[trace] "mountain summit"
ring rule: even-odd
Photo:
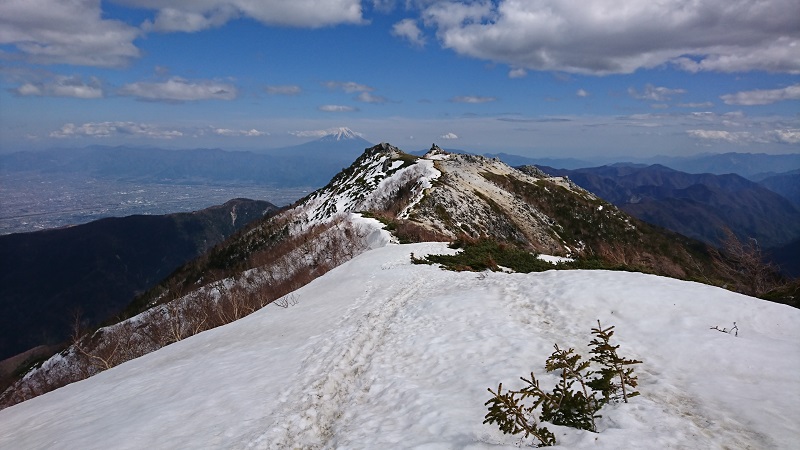
[[[323,141],[331,141],[354,140],[363,139],[363,135],[350,129],[346,127],[339,127],[327,130],[328,134],[327,134],[318,140]]]
[[[453,240],[463,235],[473,240],[488,237],[532,251],[563,256],[602,260],[606,263],[679,278],[710,276],[699,273],[696,261],[708,259],[700,244],[675,234],[666,233],[637,220],[563,177],[549,176],[534,168],[519,171],[496,159],[476,155],[449,153],[435,145],[422,157],[411,156],[386,142],[368,149],[347,169],[341,172],[326,186],[305,199],[297,208],[310,223],[323,222],[339,214],[367,211],[389,225],[400,241]]]

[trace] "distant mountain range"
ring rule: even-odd
[[[45,173],[80,173],[100,178],[144,182],[186,184],[250,184],[280,187],[318,187],[323,185],[342,168],[347,166],[371,144],[349,129],[343,128],[314,141],[290,147],[253,152],[216,149],[165,150],[156,148],[91,146],[77,149],[56,149],[20,152],[0,155],[0,172],[14,172],[33,171]]]
[[[660,156],[652,158],[650,163],[658,163],[683,172],[692,173],[701,173],[724,174],[734,173],[749,179],[757,179],[760,174],[768,173],[773,174],[783,173],[800,168],[800,153],[778,155],[728,152],[721,154],[705,154],[688,157],[672,157]]]
[[[221,205],[195,212],[155,216],[134,216],[104,219],[72,227],[0,236],[0,357],[0,361],[39,344],[59,343],[68,337],[73,314],[80,314],[85,326],[94,326],[120,312],[137,294],[151,287],[185,262],[198,256],[251,222],[278,209],[266,201],[235,199]]]
[[[107,146],[20,152],[0,155],[0,172],[35,171],[45,173],[84,173],[91,176],[130,181],[184,184],[249,184],[279,187],[321,187],[340,170],[347,166],[367,148],[374,145],[357,133],[345,127],[328,130],[327,134],[315,140],[290,147],[252,151],[229,151],[218,149],[167,150],[149,147]],[[484,153],[485,157],[496,158],[512,166],[535,165],[571,170],[607,164],[621,163],[627,166],[660,164],[687,173],[737,174],[754,181],[763,182],[764,186],[787,197],[795,203],[799,202],[797,177],[800,166],[800,154],[775,155],[742,153],[704,154],[687,157],[658,156],[645,158],[585,158],[534,158],[500,152]],[[447,148],[451,153],[474,154],[463,150]],[[427,149],[410,152],[417,157],[425,154]]]
[[[755,238],[763,249],[775,248],[772,254],[780,256],[781,265],[789,268],[797,265],[798,257],[787,259],[788,253],[779,249],[800,237],[800,210],[785,198],[757,183],[748,180],[738,175],[689,174],[658,165],[646,166],[617,164],[617,165],[571,170],[540,167],[544,172],[554,175],[567,176],[578,185],[611,202],[628,213],[642,220],[715,245],[719,246],[723,228],[730,228],[741,240]]]
[[[759,184],[774,192],[778,193],[789,200],[800,208],[800,169],[796,169],[782,174],[769,174],[758,180]]]
[[[558,169],[567,169],[571,170],[602,165],[617,165],[646,167],[652,165],[662,165],[678,171],[694,174],[708,173],[721,175],[734,173],[754,181],[760,181],[766,177],[793,172],[800,169],[800,154],[790,154],[778,155],[741,153],[703,154],[685,157],[658,156],[643,158],[597,158],[585,159],[563,158],[533,158],[503,153],[488,153],[483,156],[495,157],[512,166],[532,165],[552,167]]]

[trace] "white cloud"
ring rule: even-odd
[[[800,100],[800,83],[780,89],[743,91],[733,94],[724,95],[720,97],[726,104],[735,105],[744,105],[746,106],[770,104],[786,100]]]
[[[578,89],[576,92],[576,96],[584,98],[589,96],[590,95],[586,90],[582,89]]]
[[[585,0],[577,3],[558,0],[508,0],[465,2],[450,0],[417,2],[422,9],[421,15],[426,25],[434,28],[441,45],[463,55],[505,64],[518,68],[599,75],[623,73],[670,64],[688,71],[707,71],[734,72],[755,70],[800,73],[800,16],[796,0],[714,0],[688,2],[679,0],[652,2],[633,0]]]
[[[178,77],[173,77],[163,82],[138,82],[125,85],[118,91],[122,95],[127,95],[136,97],[142,100],[177,102],[203,100],[231,100],[237,97],[237,88],[231,84],[208,80],[191,81]]]
[[[335,105],[329,104],[327,105],[322,105],[318,107],[318,110],[325,112],[348,112],[357,111],[358,109],[354,107],[345,105]]]
[[[380,104],[385,103],[389,100],[384,97],[375,95],[368,92],[361,92],[356,98],[359,102],[372,103]]]
[[[715,105],[714,104],[713,102],[698,102],[694,103],[680,103],[676,105],[679,107],[685,108],[689,108],[704,109],[711,108]]]
[[[742,145],[757,142],[760,140],[751,132],[743,131],[709,130],[695,129],[693,130],[687,130],[688,134],[693,137],[704,140],[722,141],[734,144]]]
[[[629,95],[634,98],[642,100],[654,101],[661,102],[670,100],[673,96],[686,93],[685,89],[674,89],[663,87],[657,87],[650,84],[646,84],[643,92],[638,92],[635,88],[631,87],[628,90]]]
[[[364,92],[370,92],[374,90],[372,87],[354,82],[328,81],[323,83],[323,85],[332,90],[338,90],[340,89],[347,93]]]
[[[158,11],[154,21],[144,24],[145,29],[164,32],[180,31],[191,32],[220,26],[232,19],[243,17],[250,18],[267,25],[275,25],[314,28],[348,23],[353,24],[363,23],[361,0],[179,0],[114,0],[118,3],[135,8],[144,8]]]
[[[59,138],[82,137],[105,138],[125,136],[144,137],[162,139],[171,139],[184,136],[182,132],[175,130],[166,130],[153,125],[130,122],[91,122],[80,125],[69,123],[64,125],[58,130],[51,132],[49,137]]]
[[[140,27],[132,26],[121,21],[106,19],[102,0],[2,0],[0,4],[0,45],[12,45],[26,61],[43,64],[66,64],[105,67],[124,67],[133,59],[140,57],[141,52],[133,42],[147,32],[192,32],[220,26],[235,18],[249,18],[268,25],[316,28],[341,24],[363,24],[361,0],[112,0],[112,2],[134,9],[155,10],[155,18],[144,22]]]
[[[695,56],[694,58],[680,57],[670,61],[678,67],[693,73],[704,71],[731,72],[740,72],[756,70],[772,72],[782,72],[796,74],[800,73],[800,49],[800,40],[797,36],[796,31],[799,25],[796,18],[787,17],[782,20],[783,24],[778,25],[772,29],[758,30],[758,26],[751,21],[747,36],[743,33],[741,41],[747,40],[745,44],[735,43],[726,44],[722,43],[709,49],[708,54]],[[788,20],[795,20],[794,24],[787,25],[795,27],[794,36],[780,36],[776,34],[777,30],[786,26]],[[777,12],[790,6],[785,5],[774,5],[774,11]],[[766,36],[764,40],[760,41],[757,36],[761,30]],[[773,1],[769,3],[784,3]],[[765,20],[774,20],[767,17]]]
[[[742,145],[757,143],[771,143],[794,144],[800,144],[800,129],[795,129],[790,128],[784,129],[767,130],[763,132],[743,131],[711,130],[693,129],[686,132],[691,136],[702,140],[721,141],[733,144]]]
[[[221,26],[233,18],[238,16],[239,12],[233,7],[229,5],[220,5],[218,8],[210,11],[195,11],[168,7],[158,10],[156,17],[154,22],[146,21],[143,25],[143,29],[148,31],[165,32],[193,32]]]
[[[457,135],[451,132],[449,132],[440,136],[441,139],[450,140],[454,140],[459,138]]]
[[[373,87],[351,81],[344,82],[340,81],[326,81],[321,84],[331,90],[340,90],[346,93],[360,93],[355,98],[356,101],[367,103],[384,103],[389,102],[387,98],[380,96],[371,94],[374,89]],[[326,111],[331,111],[335,109],[323,109]],[[336,105],[327,105],[324,107],[331,107]],[[344,109],[339,109],[339,111],[344,111]],[[349,110],[353,110],[356,108],[348,109]]]
[[[800,144],[800,127],[795,129],[790,129],[772,130],[766,133],[768,137],[772,139],[777,142],[789,144]]]
[[[103,98],[104,92],[100,80],[92,76],[87,84],[84,82],[81,77],[77,76],[70,77],[57,75],[45,80],[26,82],[13,91],[18,95],[25,96],[40,96],[69,97],[87,99]]]
[[[265,91],[269,94],[274,95],[296,95],[301,94],[302,90],[300,86],[294,85],[271,85],[265,87]]]
[[[257,137],[269,135],[269,133],[260,131],[255,129],[245,130],[237,130],[221,128],[212,128],[212,132],[217,135],[221,136],[232,137]]]
[[[24,59],[34,63],[49,64],[67,64],[104,67],[123,67],[132,59],[140,56],[140,50],[132,43],[140,35],[141,31],[120,21],[103,19],[100,0],[3,0],[0,4],[0,45],[13,45]]]
[[[496,97],[474,96],[458,96],[453,98],[449,101],[456,103],[469,103],[473,104],[486,103],[496,101]]]
[[[425,45],[426,41],[421,29],[417,26],[417,21],[413,19],[403,19],[393,25],[391,34],[406,40],[416,46],[422,47]]]
[[[514,78],[522,78],[527,76],[527,72],[525,69],[521,68],[514,68],[509,71],[508,77],[513,79]]]

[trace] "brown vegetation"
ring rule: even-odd
[[[751,238],[743,242],[729,229],[725,228],[723,232],[724,238],[720,249],[712,249],[714,263],[727,277],[730,281],[729,289],[749,295],[758,297],[762,297],[766,294],[781,287],[783,281],[777,267],[770,263],[766,263],[757,240]]]
[[[290,300],[287,295],[365,250],[362,232],[350,223],[339,218],[326,224],[316,225],[294,235],[283,233],[276,239],[265,239],[266,244],[249,254],[246,264],[250,269],[230,275],[233,270],[215,267],[204,272],[200,280],[193,281],[173,276],[159,288],[160,295],[148,305],[151,307],[134,318],[93,331],[83,330],[79,315],[74,318],[71,346],[57,358],[35,368],[0,395],[0,409],[26,400],[70,383],[84,379],[115,366],[196,334],[237,320],[258,310],[278,299],[283,299],[279,306],[286,307],[296,304],[296,298]],[[191,267],[182,273],[194,275],[199,272],[199,267]]]

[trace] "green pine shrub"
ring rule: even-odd
[[[639,393],[631,389],[637,387],[638,381],[631,366],[642,361],[620,357],[617,352],[618,346],[610,343],[614,327],[603,328],[598,320],[597,328],[592,328],[593,339],[589,344],[591,357],[587,362],[571,348],[564,350],[554,345],[555,350],[545,362],[545,371],[559,374],[559,380],[551,392],[544,391],[532,372],[529,379],[520,377],[525,384],[520,390],[502,391],[502,382],[495,391],[488,389],[492,396],[485,404],[488,408],[484,423],[496,424],[504,434],[523,434],[523,440],[533,436],[537,441],[537,446],[555,445],[555,435],[540,423],[544,422],[597,432],[595,419],[600,418],[599,411],[607,402],[625,401]],[[600,366],[598,370],[591,370],[592,362]]]
[[[623,400],[626,404],[629,398],[640,394],[636,391],[628,391],[627,387],[634,388],[638,385],[638,377],[633,374],[633,368],[628,366],[641,363],[642,361],[624,358],[617,354],[618,345],[611,345],[610,340],[614,333],[614,326],[603,329],[598,319],[598,327],[592,329],[592,334],[596,336],[589,344],[591,348],[590,353],[594,355],[590,360],[600,364],[601,368],[598,373],[599,376],[589,382],[589,387],[603,395],[605,402]]]

